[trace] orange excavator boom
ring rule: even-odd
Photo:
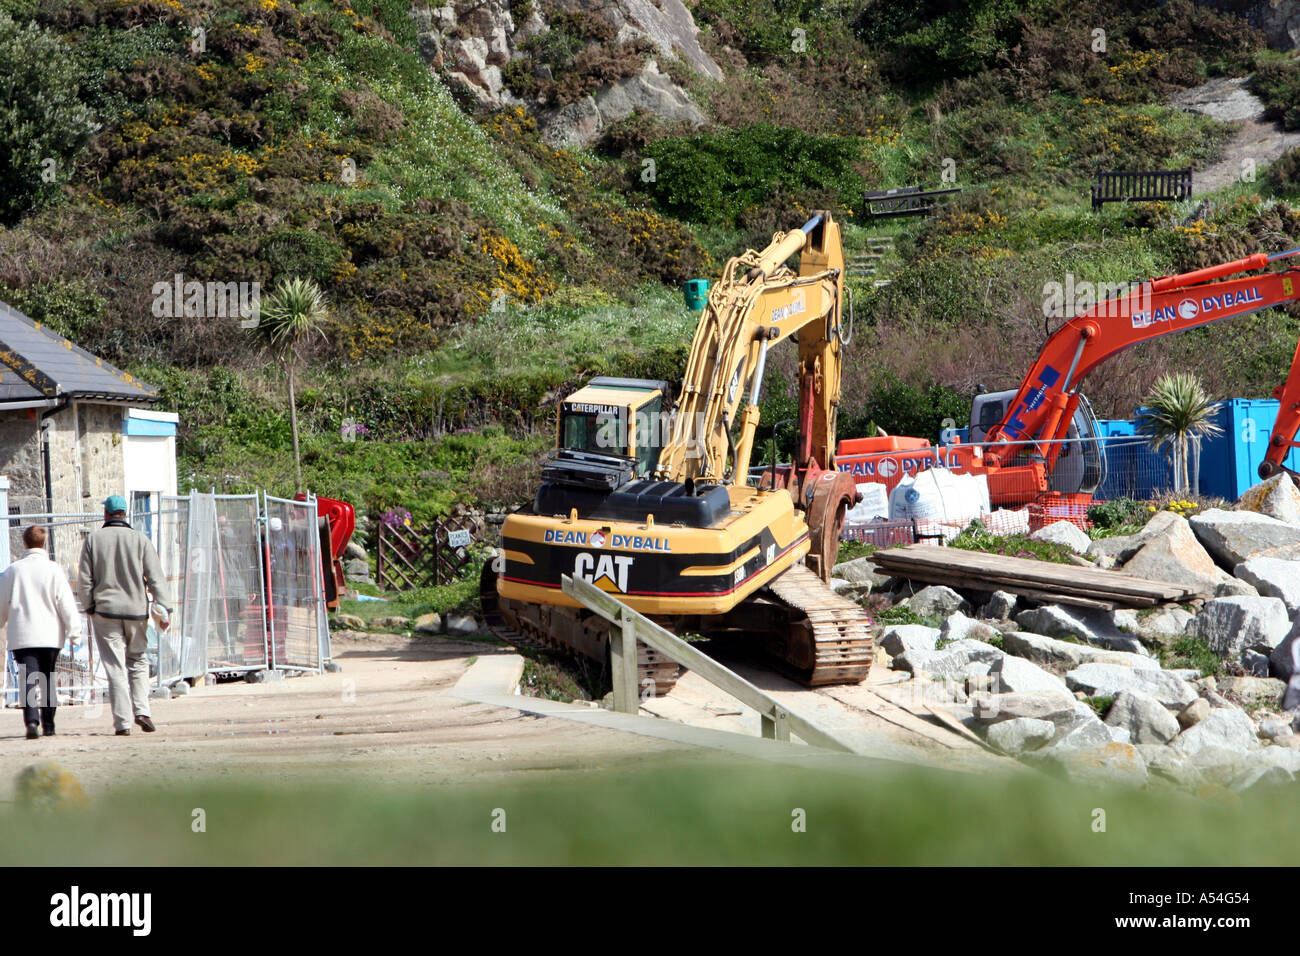
[[[1300,248],[1272,255],[1256,254],[1239,260],[1183,274],[1156,278],[1141,284],[1125,295],[1105,300],[1066,322],[1049,338],[1023,380],[1002,421],[987,433],[987,441],[995,444],[986,451],[986,462],[996,467],[1008,463],[1029,451],[1041,456],[1049,472],[1079,400],[1079,384],[1088,373],[1114,355],[1138,343],[1291,302],[1300,301],[1300,268],[1263,272],[1271,263],[1300,254]],[[1290,417],[1280,414],[1273,436],[1276,449],[1290,451],[1300,413],[1292,407]],[[1300,369],[1294,364],[1286,389],[1293,404],[1300,399]]]

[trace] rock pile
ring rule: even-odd
[[[927,701],[943,700],[994,748],[1030,763],[1049,762],[1074,778],[1121,780],[1140,785],[1173,785],[1194,791],[1208,783],[1242,790],[1260,785],[1294,784],[1300,772],[1300,490],[1283,474],[1252,489],[1235,510],[1208,510],[1190,519],[1161,511],[1139,533],[1084,542],[1058,531],[1052,537],[1098,564],[1161,581],[1199,583],[1209,598],[1186,606],[1105,612],[1038,603],[1006,594],[912,586],[874,573],[869,557],[839,565],[833,573],[851,583],[858,596],[874,592],[873,608],[892,601],[917,623],[885,625],[877,642],[893,668],[912,675],[902,686]]]

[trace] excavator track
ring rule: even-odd
[[[868,675],[874,652],[870,618],[860,606],[832,591],[818,575],[803,565],[794,565],[771,584],[768,589],[781,602],[804,616],[801,629],[793,627],[782,657],[805,684],[812,686],[839,683],[858,683]]]
[[[607,665],[605,651],[608,646],[609,627],[599,616],[567,607],[542,607],[501,598],[496,591],[496,575],[489,562],[484,568],[480,582],[480,599],[485,621],[491,633],[507,643],[532,647],[568,657],[580,655],[596,662],[602,667]],[[643,697],[663,696],[671,691],[681,673],[679,664],[638,641],[638,683]]]

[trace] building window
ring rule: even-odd
[[[133,491],[131,506],[131,525],[141,531],[152,540],[153,536],[153,523],[152,492],[144,491]]]

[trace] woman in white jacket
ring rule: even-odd
[[[19,674],[19,686],[23,688],[23,711],[27,739],[54,735],[57,698],[54,681],[55,663],[68,636],[76,625],[79,613],[71,587],[62,569],[51,561],[45,548],[46,533],[43,527],[32,525],[23,532],[24,554],[0,575],[0,627],[7,626],[8,649],[13,653]]]

